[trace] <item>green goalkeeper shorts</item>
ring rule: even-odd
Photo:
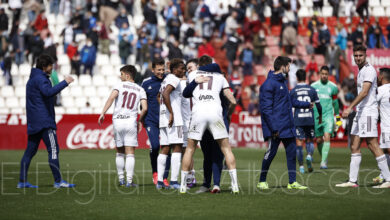
[[[334,118],[332,117],[323,117],[322,122],[321,124],[318,124],[318,119],[315,120],[315,135],[316,137],[320,137],[324,136],[324,133],[328,133],[332,135],[333,134],[334,126]]]

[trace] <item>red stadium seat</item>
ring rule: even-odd
[[[339,21],[342,25],[343,23],[343,27],[344,26],[348,25],[346,23],[347,17],[339,17]]]
[[[248,86],[256,82],[253,81],[255,80],[253,76],[244,76],[244,80],[242,84],[244,86],[242,87]]]
[[[301,36],[308,36],[309,32],[309,29],[305,26],[302,25],[298,26],[298,34]]]
[[[337,26],[337,18],[335,17],[327,17],[326,22],[327,26],[329,27],[333,27]]]
[[[271,17],[266,17],[265,20],[265,22],[269,27],[271,23],[270,18]]]
[[[266,76],[264,75],[258,75],[257,78],[257,83],[258,85],[262,85],[265,81],[266,80]]]
[[[320,23],[325,23],[325,18],[323,17],[319,17],[317,18]]]
[[[332,36],[336,35],[336,28],[333,26],[329,26],[331,27],[328,27],[330,32]]]
[[[275,26],[271,26],[271,35],[276,36],[280,36],[281,30],[281,26],[279,25],[273,25]]]
[[[308,23],[311,19],[311,17],[303,17],[302,20],[304,26],[307,27],[308,25]]]
[[[376,22],[376,18],[374,16],[370,16],[369,20],[369,24],[374,24]]]
[[[360,17],[356,16],[355,15],[352,19],[352,24],[356,25],[360,23]]]
[[[378,20],[379,24],[381,27],[385,26],[385,28],[388,24],[388,18],[386,17],[379,17]]]

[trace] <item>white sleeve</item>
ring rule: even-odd
[[[122,83],[117,83],[113,88],[113,90],[117,90],[119,93],[122,86]]]
[[[169,76],[167,79],[167,85],[171,85],[172,86],[176,89],[177,87],[180,83],[180,79],[175,76],[171,75],[173,76]]]
[[[222,89],[229,88],[230,87],[228,82],[227,82],[226,78],[222,77],[223,81],[223,84]]]
[[[141,87],[140,94],[140,100],[145,99],[146,101],[147,98],[145,90],[142,88]]]
[[[369,82],[373,83],[377,76],[375,69],[371,68],[368,69],[367,67],[367,71],[364,72],[363,77],[363,83],[365,82]]]

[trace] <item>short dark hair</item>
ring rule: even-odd
[[[36,68],[43,70],[43,68],[47,67],[54,64],[54,60],[53,59],[50,55],[46,54],[43,54],[38,57],[36,63],[37,61]]]
[[[366,48],[366,47],[360,44],[358,45],[357,45],[353,48],[353,52],[359,51],[363,51],[365,54],[367,49]]]
[[[306,79],[306,71],[303,69],[298,69],[296,73],[297,80],[300,81],[305,81]]]
[[[330,69],[329,71],[329,67],[324,65],[324,67],[323,65],[320,69],[320,71],[324,70],[328,72],[329,74]]]
[[[288,57],[283,56],[279,56],[275,59],[274,64],[274,70],[276,71],[280,70],[282,66],[286,66],[290,63],[291,63],[292,60]]]
[[[390,81],[390,68],[380,68],[379,71],[380,75],[383,75],[386,80]]]
[[[194,64],[198,65],[198,59],[197,58],[193,58],[193,59],[188,60],[186,64],[187,65],[190,63],[196,63]]]
[[[170,61],[170,72],[173,73],[173,70],[177,68],[181,65],[184,65],[185,67],[185,64],[183,60],[179,58],[175,58],[171,60]]]
[[[165,63],[164,59],[160,58],[156,58],[152,63],[152,66],[153,70],[157,65],[165,65]]]
[[[130,75],[133,80],[135,79],[135,76],[137,72],[136,68],[132,65],[126,65],[122,67],[121,66],[120,71]]]
[[[198,65],[201,66],[207,65],[212,63],[212,57],[211,57],[207,55],[204,55],[199,58],[199,62]]]

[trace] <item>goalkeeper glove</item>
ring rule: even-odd
[[[337,132],[342,125],[341,117],[339,116],[340,115],[336,116],[336,121],[335,125],[336,125],[334,128],[334,132]]]
[[[336,125],[339,127],[343,126],[342,125],[341,116],[337,115],[336,118]]]

